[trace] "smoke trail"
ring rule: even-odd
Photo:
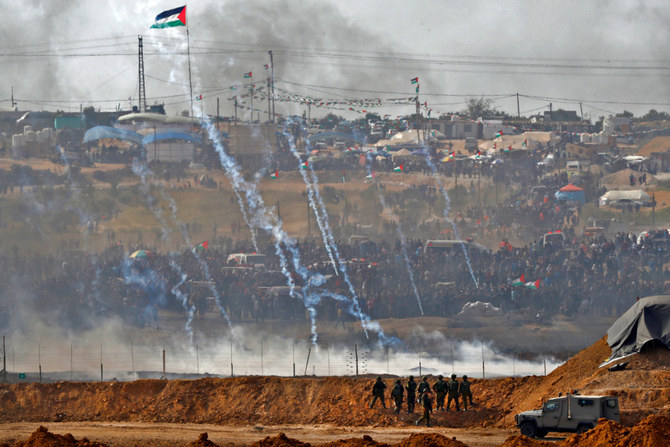
[[[187,274],[182,272],[181,274],[179,283],[172,287],[171,291],[181,303],[187,314],[187,321],[185,325],[185,330],[189,337],[190,344],[193,345],[193,340],[194,336],[192,327],[192,323],[195,312],[195,306],[188,303],[188,298],[179,288],[184,284],[187,279]],[[169,263],[171,267],[179,274],[181,271],[180,267],[171,256]]]
[[[154,206],[151,201],[146,182],[146,175],[154,175],[145,163],[133,162],[132,168],[133,172],[141,178],[143,189],[149,207],[154,213],[161,223],[161,228],[163,233],[164,239],[168,236],[165,228],[167,226],[161,209]],[[194,255],[203,269],[210,290],[215,299],[216,304],[227,323],[229,329],[235,339],[235,336],[231,320],[221,301],[221,299],[215,286],[209,279],[211,278],[208,264],[202,259],[198,253],[194,253]],[[168,201],[171,212],[171,216],[173,221],[180,229],[182,236],[187,243],[189,247],[193,246],[190,237],[177,217],[177,203],[160,187],[161,196]],[[185,329],[189,335],[192,342],[193,338],[192,328],[190,328],[193,317],[193,311],[185,303],[184,305],[188,318]],[[181,278],[184,274],[179,266],[175,263],[171,261],[170,265]],[[182,297],[176,296],[181,300],[183,301]]]
[[[384,197],[380,191],[375,178],[375,188],[382,208],[391,214],[397,223],[396,230],[401,243],[401,250],[409,277],[412,288],[418,303],[421,315],[424,315],[422,304],[415,281],[413,272],[407,252],[407,245],[406,238],[402,230],[402,224],[400,220],[391,209],[387,207]],[[368,176],[372,176],[374,179],[369,163],[367,163],[369,157],[369,153],[366,157],[366,169]]]
[[[288,122],[284,124],[283,132],[288,140],[290,150],[297,160],[299,165],[298,169],[306,186],[308,201],[310,206],[314,212],[319,229],[321,233],[324,245],[334,270],[335,274],[339,276],[337,265],[332,252],[330,243],[323,220],[322,214],[317,207],[315,200],[315,191],[317,188],[316,184],[311,182],[302,166],[300,166],[301,162],[300,155],[296,149],[293,137],[286,129]],[[322,210],[327,220],[327,214],[324,209]],[[313,176],[312,181],[315,180]]]
[[[242,198],[237,189],[233,189],[237,201],[240,207],[241,212],[245,223],[250,232],[253,245],[256,252],[260,251],[258,247],[255,230],[251,224],[250,225],[249,217]]]
[[[133,266],[132,261],[127,257],[122,260],[121,270],[125,283],[139,286],[145,294],[149,301],[145,307],[144,312],[144,322],[150,322],[152,327],[157,327],[158,307],[164,306],[166,303],[167,281],[154,270],[148,267],[139,271]]]
[[[340,255],[339,250],[333,236],[329,223],[327,209],[323,201],[318,188],[318,177],[312,166],[308,165],[309,173],[310,171],[311,181],[306,180],[306,176],[303,173],[303,178],[308,189],[308,197],[310,189],[318,202],[321,211],[323,226],[325,230],[325,243],[327,248],[330,247],[334,252],[339,264],[339,268],[343,275],[344,280],[348,288],[351,295],[355,313],[361,322],[365,319],[354,287],[349,277],[346,265],[343,261]],[[290,149],[295,156],[299,159],[292,134],[284,129],[284,132],[287,137]],[[369,337],[366,326],[362,324],[366,338]],[[319,212],[315,209],[315,214],[317,217],[317,221],[319,221]]]
[[[277,246],[283,244],[290,255],[293,268],[302,278],[305,284],[302,289],[303,294],[302,298],[310,316],[312,336],[312,343],[316,344],[317,337],[316,330],[316,312],[315,305],[319,303],[325,292],[317,289],[325,280],[321,274],[313,275],[301,264],[299,252],[293,239],[283,230],[281,220],[275,216],[271,219],[272,213],[268,210],[256,188],[256,186],[245,181],[236,162],[226,153],[221,143],[217,138],[217,133],[209,120],[205,119],[203,123],[218,154],[222,165],[233,187],[244,191],[249,202],[249,208],[253,217],[252,222],[259,227],[270,233],[275,239]],[[389,339],[378,324],[370,322],[370,317],[360,312],[362,326],[365,331],[374,330],[378,335],[380,343],[389,343]]]
[[[429,154],[426,154],[425,158],[428,165],[431,169],[431,171],[438,184],[441,193],[445,200],[444,217],[451,225],[457,240],[461,240],[460,233],[456,224],[449,216],[450,208],[450,200],[447,192],[437,172],[437,170],[431,159]],[[461,242],[461,247],[472,279],[477,289],[478,285],[465,244]]]

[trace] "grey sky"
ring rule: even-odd
[[[436,113],[461,110],[464,99],[463,95],[519,94],[542,98],[521,97],[521,111],[542,110],[551,100],[556,107],[578,110],[580,106],[556,98],[584,100],[584,112],[594,117],[627,109],[639,115],[651,108],[670,111],[670,66],[668,26],[670,7],[666,2],[556,1],[328,1],[310,2],[290,0],[262,1],[227,0],[223,2],[199,0],[187,3],[191,43],[194,95],[202,94],[206,113],[214,113],[217,96],[221,100],[222,114],[232,114],[230,96],[242,93],[243,73],[253,71],[255,84],[264,85],[266,74],[263,65],[269,62],[266,50],[274,50],[276,85],[282,93],[323,99],[411,97],[415,93],[409,79],[419,76],[422,97]],[[8,108],[11,84],[20,109],[79,110],[79,103],[109,109],[137,102],[137,34],[145,35],[145,65],[148,102],[165,102],[170,114],[189,108],[187,58],[174,53],[185,50],[185,29],[148,30],[156,14],[184,3],[152,0],[142,2],[2,0],[3,12],[8,19],[0,33],[3,48],[0,63],[2,108]],[[413,106],[372,108],[358,105],[355,109],[393,115],[412,113]],[[302,113],[305,107],[293,102],[277,102],[278,113]],[[515,97],[496,99],[495,105],[510,113],[516,113]],[[312,107],[312,117],[332,111],[353,118],[356,113]],[[118,56],[98,56],[94,54],[120,52]],[[254,106],[266,111],[265,102]]]

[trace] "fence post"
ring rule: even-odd
[[[547,375],[546,368],[546,358],[543,359],[544,367],[544,373],[545,377]]]
[[[39,383],[43,382],[42,381],[42,375],[41,356],[41,347],[38,343],[38,360],[39,378]]]
[[[484,350],[484,346],[482,341],[481,345],[482,359],[482,378],[485,379],[485,369]]]
[[[6,353],[5,336],[2,337],[3,343],[3,367],[2,371],[3,377],[3,382],[6,382],[7,380],[6,358]]]
[[[196,374],[199,375],[199,346],[200,345],[196,344]]]
[[[131,342],[131,363],[133,375],[135,374],[135,370],[134,355],[134,345],[132,341]]]
[[[101,383],[103,380],[103,352],[102,350],[103,348],[101,343],[100,352],[100,370],[101,374],[100,379]]]
[[[263,343],[261,340],[260,349],[261,368],[261,375],[264,375],[264,368],[263,349]]]
[[[355,345],[355,370],[356,378],[357,380],[359,376],[358,365],[358,358],[357,345]]]
[[[166,380],[167,380],[166,373],[166,351],[164,348],[162,351],[162,358],[163,372],[163,376],[160,378]]]
[[[293,344],[293,377],[297,376],[296,375],[295,358],[295,341]]]
[[[233,343],[231,339],[230,346],[230,370],[231,378],[234,377],[233,360]]]
[[[310,358],[311,352],[311,347],[310,345],[308,352],[304,374],[305,377],[307,374],[307,370]]]
[[[71,365],[70,378],[71,382],[73,379],[73,344],[71,344],[71,350],[70,361]]]

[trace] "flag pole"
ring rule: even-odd
[[[190,116],[193,117],[193,100],[192,79],[191,70],[190,47],[190,41],[188,23],[188,19],[187,21],[186,29],[187,35],[187,51],[188,59],[189,81],[190,101],[190,105],[191,111]]]

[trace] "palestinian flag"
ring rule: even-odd
[[[410,80],[412,84],[417,84],[419,82],[419,78],[417,77],[415,78],[413,78]]]
[[[268,70],[269,68],[269,64],[265,64],[264,66],[265,70]]]
[[[498,138],[503,136],[503,131],[501,130],[497,132],[496,133],[494,138]]]
[[[201,243],[194,247],[194,251],[203,251],[207,249],[208,249],[208,241],[205,241]]]
[[[449,155],[449,159],[451,160],[455,159],[455,151],[454,151],[450,154]]]
[[[375,173],[374,171],[370,171],[372,172],[365,177],[367,179],[375,179]]]
[[[527,139],[525,139],[522,144],[523,147],[527,147]]]
[[[475,156],[475,159],[479,160],[481,157],[481,152],[478,150]]]
[[[537,280],[533,282],[529,282],[525,283],[525,286],[530,289],[535,290],[539,288],[540,283],[540,279]]]
[[[511,150],[512,146],[510,145],[506,148],[505,148],[504,152],[511,152]]]
[[[307,160],[303,162],[300,166],[301,169],[306,169],[310,166],[309,165]]]
[[[165,11],[156,16],[154,24],[151,25],[150,29],[155,28],[159,29],[163,28],[167,28],[181,26],[186,26],[186,5],[180,7]]]
[[[270,175],[270,178],[273,179],[278,179],[279,177],[278,170],[274,170],[276,171]]]
[[[494,150],[497,149],[497,142],[494,142],[493,150],[494,148]]]
[[[203,98],[202,94],[199,95],[194,98],[197,100],[202,100]]]
[[[396,167],[394,167],[393,172],[404,172],[404,166],[402,163],[400,166]]]
[[[252,72],[248,72],[249,73],[245,73],[243,76],[243,78],[251,78],[252,76]]]
[[[525,285],[525,279],[523,273],[520,277],[512,281],[512,286],[516,287]]]

